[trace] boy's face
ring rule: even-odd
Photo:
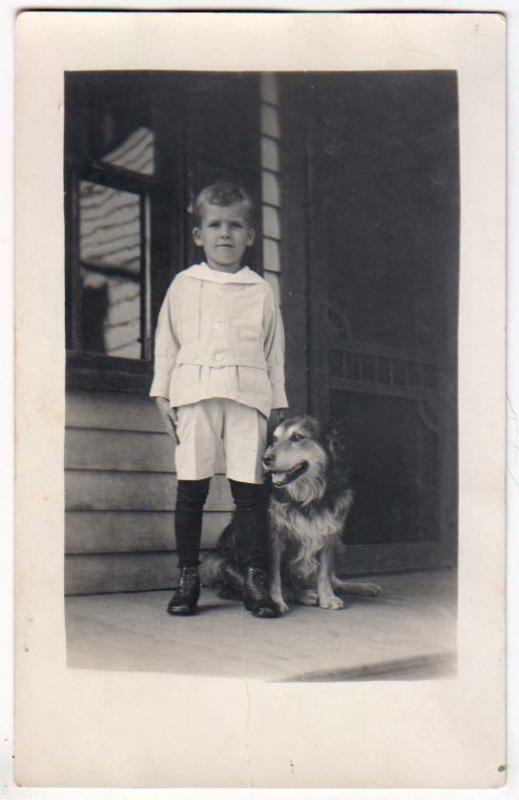
[[[193,228],[193,236],[195,243],[203,248],[208,265],[213,269],[228,272],[236,272],[241,266],[241,260],[247,247],[253,244],[255,233],[248,223],[246,207],[243,203],[238,203],[227,206],[219,206],[206,203],[203,208],[201,226]]]

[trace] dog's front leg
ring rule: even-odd
[[[334,594],[331,582],[331,577],[333,553],[331,548],[324,547],[320,553],[319,562],[319,567],[317,583],[318,600],[320,608],[333,609],[340,609],[344,608],[344,604],[342,600]]]
[[[270,591],[271,597],[281,613],[289,612],[289,607],[284,599],[282,591],[281,564],[282,556],[284,547],[281,536],[275,533],[272,537],[271,550],[272,550],[271,573],[271,582]]]

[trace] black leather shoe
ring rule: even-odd
[[[262,618],[275,618],[280,616],[280,612],[269,594],[269,579],[267,574],[264,570],[254,567],[249,567],[246,571],[244,587],[243,588],[243,597],[245,608],[250,611],[254,616]]]
[[[197,605],[200,594],[200,582],[197,567],[181,567],[179,585],[169,602],[167,608],[167,612],[172,615],[179,615],[183,616],[194,615],[197,611]]]

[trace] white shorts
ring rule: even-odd
[[[180,443],[176,446],[175,457],[177,478],[181,480],[199,480],[214,476],[220,443],[223,438],[227,478],[242,482],[258,484],[263,483],[261,459],[266,446],[267,430],[267,419],[257,410],[229,399],[213,398],[177,408],[178,416],[177,434]]]

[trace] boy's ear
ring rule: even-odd
[[[248,229],[247,246],[251,246],[254,243],[255,239],[256,233],[255,229],[249,226]]]
[[[193,239],[194,241],[197,246],[202,246],[201,230],[199,227],[195,227],[192,229],[192,233]]]

